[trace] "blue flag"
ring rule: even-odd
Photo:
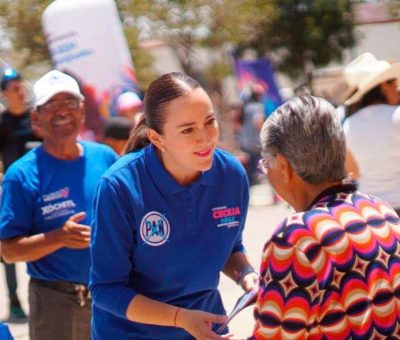
[[[242,91],[249,88],[255,90],[261,94],[264,102],[266,115],[268,116],[278,107],[282,104],[282,99],[280,95],[274,79],[274,71],[271,62],[265,58],[261,58],[254,60],[245,60],[235,59],[235,68],[239,86]]]

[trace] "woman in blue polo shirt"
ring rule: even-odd
[[[221,271],[241,284],[245,290],[251,290],[259,278],[247,260],[242,243],[242,235],[249,199],[248,181],[244,170],[238,161],[228,153],[216,148],[218,137],[218,126],[209,97],[196,81],[181,73],[169,73],[164,75],[152,82],[144,99],[144,117],[134,130],[127,147],[127,154],[111,167],[100,181],[94,203],[95,212],[92,230],[92,255],[91,286],[94,303],[92,329],[93,339],[203,339],[223,339],[217,332],[217,324],[225,320],[225,311],[217,288]]]

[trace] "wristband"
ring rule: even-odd
[[[247,275],[251,273],[256,273],[255,269],[251,266],[245,266],[240,272],[238,277],[236,281],[236,282],[238,285],[242,285],[243,278]]]
[[[176,310],[174,317],[174,321],[173,323],[174,327],[177,327],[177,324],[176,323],[178,314],[181,308],[182,307],[178,307]]]

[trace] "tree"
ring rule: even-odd
[[[0,16],[2,19],[1,25],[11,41],[15,50],[19,52],[20,57],[18,68],[22,68],[27,65],[45,60],[49,60],[49,54],[43,33],[41,27],[40,14],[52,0],[18,0],[12,1],[0,0]]]
[[[229,51],[235,46],[239,57],[245,49],[250,48],[256,50],[259,56],[269,55],[278,69],[292,77],[306,77],[311,67],[325,65],[333,60],[341,60],[343,49],[353,46],[355,39],[353,33],[353,22],[350,0],[160,0],[116,0],[119,7],[129,46],[132,53],[139,79],[146,86],[151,77],[151,59],[140,47],[140,40],[160,39],[172,46],[185,72],[219,92],[220,80],[232,71]],[[0,0],[0,10],[15,47],[19,49],[25,47],[31,51],[29,61],[48,57],[40,27],[40,13],[51,0]],[[199,57],[199,48],[207,49],[209,57],[206,64]]]
[[[11,42],[16,56],[13,66],[21,70],[30,65],[37,63],[45,62],[50,63],[50,57],[45,37],[42,29],[41,16],[46,7],[53,1],[51,0],[0,0],[0,25]],[[144,88],[154,76],[151,70],[152,63],[152,59],[148,53],[140,49],[137,29],[128,25],[124,25],[126,35],[129,48],[133,56],[137,74],[138,82]]]
[[[266,18],[258,29],[256,34],[247,41],[239,45],[238,54],[247,48],[254,48],[260,56],[270,55],[277,69],[294,78],[306,78],[312,66],[323,66],[334,60],[341,61],[343,50],[355,44],[355,37],[353,33],[353,18],[350,0],[270,0],[269,2],[275,6],[276,15]]]
[[[154,61],[151,55],[145,51],[140,47],[139,34],[137,28],[128,25],[124,25],[124,32],[129,49],[133,59],[134,65],[139,87],[143,89],[146,89],[150,83],[156,76],[155,72],[153,70],[153,63]]]
[[[199,78],[203,77],[204,69],[211,65],[213,70],[220,65],[222,70],[226,69],[226,64],[221,59],[221,51],[225,49],[227,45],[245,40],[254,32],[254,28],[262,19],[266,15],[274,12],[268,2],[260,0],[216,0],[212,1],[206,0],[150,0],[146,1],[140,0],[118,0],[124,20],[131,22],[140,30],[143,39],[159,39],[173,46],[175,52],[185,72],[190,75]],[[220,55],[207,65],[202,65],[198,57],[199,48],[211,49],[213,56]]]

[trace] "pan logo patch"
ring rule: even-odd
[[[140,229],[140,234],[143,241],[147,244],[153,246],[159,246],[163,244],[168,240],[170,233],[170,225],[168,221],[165,216],[158,212],[153,211],[146,214],[143,218],[141,222]]]

